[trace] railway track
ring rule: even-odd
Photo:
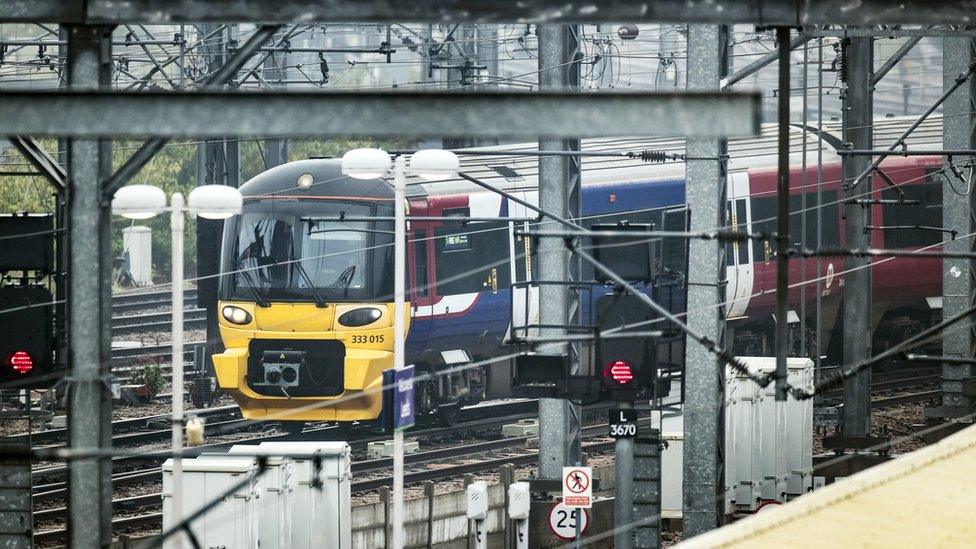
[[[136,347],[125,347],[115,348],[111,350],[111,364],[113,368],[120,366],[131,366],[153,361],[158,362],[169,362],[171,357],[171,344],[167,343],[147,345]],[[191,341],[184,343],[183,357],[184,361],[192,361],[193,357],[193,350],[195,346],[204,344],[206,341]]]
[[[941,390],[936,389],[927,391],[911,392],[903,394],[873,398],[871,404],[871,409],[881,409],[889,407],[912,403],[923,402],[936,398],[941,394]]]
[[[413,484],[430,480],[441,480],[496,469],[504,464],[525,465],[533,463],[538,459],[537,449],[526,449],[526,444],[531,437],[524,436],[435,449],[405,456],[406,471],[404,477],[405,484]],[[392,469],[392,458],[355,461],[352,465],[353,475],[362,475],[370,477],[352,482],[353,493],[367,492],[392,484],[392,475],[386,474],[372,477],[371,474]],[[155,510],[162,506],[161,492],[155,492],[113,500],[113,510]],[[156,527],[161,525],[162,517],[160,512],[152,512],[130,517],[123,517],[113,520],[113,531],[135,526]],[[64,520],[68,509],[62,507],[38,511],[34,513],[36,523]],[[55,542],[64,538],[65,529],[39,531],[34,536],[37,542]],[[583,450],[592,452],[611,450],[614,444],[612,440],[596,440],[583,443]],[[158,479],[162,471],[157,468],[152,470],[118,477],[120,482],[129,482],[143,478]],[[586,438],[603,437],[608,429],[605,424],[584,427],[581,434]],[[508,422],[516,417],[486,418],[479,424]],[[46,498],[43,494],[35,494],[35,501]],[[369,441],[356,441],[355,446],[361,446]],[[444,461],[458,461],[452,464],[441,465]],[[427,467],[436,462],[438,467]]]
[[[172,324],[172,311],[165,311],[112,317],[112,335],[126,335],[136,333],[171,330]],[[206,309],[189,308],[184,310],[184,329],[190,329],[206,328]]]
[[[495,469],[504,464],[523,465],[537,461],[537,450],[525,450],[526,437],[487,441],[437,449],[407,456],[405,482],[412,483],[449,478]],[[887,393],[930,387],[939,381],[939,368],[919,367],[876,373],[871,393],[883,395],[873,398],[872,409],[926,400],[939,394],[935,389],[891,395]],[[465,409],[461,424],[451,428],[420,429],[409,434],[420,437],[451,433],[461,429],[482,429],[534,415],[537,410],[534,402],[479,407],[480,412]],[[158,527],[162,522],[160,492],[113,499],[113,511],[125,513],[140,511],[134,515],[113,519],[113,530]],[[160,464],[168,452],[160,451],[140,459],[121,457],[113,459],[112,488],[158,483],[161,478]],[[145,429],[150,420],[168,421],[167,415],[118,421],[119,433],[112,438],[115,446],[136,445],[169,439],[169,428]],[[48,504],[66,500],[67,486],[63,478],[67,468],[61,465],[36,469],[31,476],[45,484],[35,484],[34,502]],[[353,483],[353,492],[367,492],[393,483],[386,471],[392,467],[391,459],[359,460],[352,465],[354,473],[362,477]],[[147,360],[170,361],[170,344],[112,349],[112,363],[121,373]],[[271,440],[295,440],[328,438],[329,427],[315,427],[299,435],[258,435],[226,442],[218,442],[191,449],[190,455],[224,450],[235,444],[251,444]],[[169,329],[169,312],[154,312],[140,315],[123,315],[113,318],[113,330],[126,332],[151,331],[150,326],[158,326],[158,330]],[[234,432],[247,428],[260,428],[261,422],[246,421],[238,417],[225,418],[217,408],[196,413],[208,416],[208,434]],[[35,525],[63,522],[67,515],[66,507],[53,507],[34,512]],[[39,544],[64,540],[65,532],[62,528],[36,532],[35,539]],[[371,441],[386,439],[364,429],[358,432],[360,439],[351,444],[359,450]],[[592,440],[583,445],[585,450],[594,451],[612,449],[612,441]],[[65,433],[40,433],[43,440],[57,447]],[[205,322],[204,311],[190,308],[187,312],[187,321]],[[584,436],[592,438],[605,433],[606,425],[584,428]],[[191,359],[193,346],[204,342],[185,343],[184,360]],[[143,299],[141,305],[147,309],[152,300]],[[842,393],[828,394],[828,398],[838,398]],[[152,466],[133,469],[149,461]],[[135,307],[137,302],[121,304],[126,307]],[[209,422],[211,414],[218,421]]]
[[[128,446],[169,440],[171,433],[169,426],[170,414],[159,414],[140,418],[125,419],[113,422],[112,446],[120,448]],[[184,414],[185,419],[194,416],[206,419],[205,432],[210,435],[231,433],[248,427],[256,422],[245,420],[241,417],[238,406],[231,405],[211,408],[190,410]],[[31,440],[35,449],[57,449],[67,447],[67,429],[53,429],[32,434]],[[27,435],[15,435],[17,439]]]
[[[529,465],[538,459],[537,449],[526,449],[527,436],[508,439],[500,439],[435,449],[405,456],[406,471],[404,481],[408,484],[459,477],[466,474],[494,470],[503,465]],[[533,401],[479,407],[464,410],[465,420],[463,424],[449,428],[420,429],[410,433],[411,437],[436,436],[464,429],[482,429],[530,416],[537,410]],[[113,499],[114,512],[138,512],[133,515],[113,519],[113,530],[120,531],[130,528],[158,528],[162,521],[160,492]],[[392,484],[392,477],[385,472],[392,468],[392,460],[388,458],[355,461],[352,466],[353,473],[361,478],[353,482],[353,493],[367,492]],[[873,388],[873,393],[882,393],[929,385],[938,381],[938,374],[932,371],[908,371],[880,377]],[[309,429],[300,435],[286,435],[260,436],[198,447],[196,453],[223,450],[232,445],[254,443],[269,440],[289,440],[319,438],[328,432],[329,426]],[[118,472],[112,476],[113,488],[148,483],[158,484],[162,470],[155,466],[147,469]],[[923,401],[938,396],[939,390],[925,390],[872,398],[872,409]],[[35,486],[34,502],[48,502],[66,499],[67,485],[63,482]],[[35,524],[64,521],[67,513],[66,507],[56,507],[36,511]],[[36,532],[35,539],[38,543],[63,541],[66,532],[63,528]],[[583,449],[590,452],[610,450],[613,446],[613,440],[591,440],[584,443]],[[594,425],[583,428],[583,437],[591,439],[601,437],[606,431],[606,425]],[[350,443],[359,451],[372,440],[383,440],[386,436],[369,436]],[[517,411],[521,406],[521,412],[499,417],[500,413]],[[167,452],[159,452],[156,459],[161,461]],[[127,460],[116,458],[116,463]],[[473,414],[482,417],[470,419]],[[38,473],[50,474],[50,470]]]
[[[872,408],[877,408],[927,400],[939,392],[928,390],[941,382],[941,370],[933,367],[917,367],[900,369],[883,372],[877,372],[873,374],[871,386],[872,398]],[[824,393],[824,403],[830,405],[837,405],[843,400],[843,389],[836,389]],[[891,395],[891,393],[908,391],[903,395]]]
[[[130,292],[114,295],[112,299],[112,310],[113,314],[125,312],[159,308],[168,308],[172,305],[171,290],[167,286],[167,289],[157,291],[136,293]],[[197,290],[192,288],[188,288],[184,290],[184,302],[185,306],[195,307],[197,294]]]
[[[511,422],[532,416],[537,412],[537,401],[525,400],[471,407],[463,409],[460,423],[452,427],[421,427],[410,431],[408,436],[423,437],[433,437],[446,435],[467,429],[480,429]],[[231,441],[210,443],[201,446],[186,448],[186,453],[192,457],[204,452],[223,451],[235,444],[248,444],[274,440],[328,440],[335,426],[318,426],[307,429],[302,434],[263,434]],[[159,471],[158,466],[170,454],[168,449],[142,453],[139,457],[119,456],[112,459],[114,472],[112,481],[137,473]],[[31,475],[35,483],[35,497],[40,494],[63,488],[63,478],[68,468],[64,465],[35,468]],[[388,436],[378,435],[375,428],[358,426],[350,434],[352,447],[364,450],[369,441],[386,440]],[[250,420],[242,420],[255,427],[275,423]],[[148,462],[152,463],[152,467],[133,470],[129,467]],[[64,494],[53,493],[41,497],[47,498]]]

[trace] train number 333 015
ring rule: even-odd
[[[385,342],[384,335],[352,335],[351,343],[355,344],[378,343]]]

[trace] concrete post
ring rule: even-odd
[[[684,435],[683,489],[683,525],[685,539],[709,531],[718,525],[721,482],[722,409],[724,365],[717,363],[716,358],[693,340],[686,337],[685,399],[683,415]],[[721,345],[724,334],[724,310],[720,305],[725,297],[723,248],[718,242],[691,240],[690,245],[687,300],[688,326],[694,331]],[[723,162],[715,160],[689,160],[686,164],[686,200],[691,209],[691,232],[704,231],[725,226],[726,176]],[[723,27],[711,25],[689,25],[688,42],[688,90],[718,90],[725,71],[727,35]],[[690,157],[715,158],[726,152],[725,140],[688,138],[686,151]]]
[[[855,149],[871,149],[873,144],[873,106],[870,80],[873,70],[873,37],[856,37],[845,47],[847,80],[843,96],[842,123],[843,139]],[[871,264],[871,258],[850,258],[845,263],[845,270],[856,269],[844,275],[844,333],[843,354],[844,364],[851,364],[871,357],[871,267],[863,267]],[[867,437],[870,432],[870,370],[865,370],[845,382],[842,432],[845,440]],[[864,227],[871,224],[871,208],[848,203],[845,207],[845,247],[862,249],[870,247],[871,235],[864,233]],[[842,158],[842,171],[845,182],[849,183],[871,164],[872,158],[867,156],[851,157]],[[849,196],[864,194],[871,189],[872,178],[868,177],[854,189],[845,193]]]
[[[4,459],[0,462],[0,538],[5,549],[31,549],[33,545],[32,493],[31,462],[27,455],[31,446],[29,439],[21,441],[0,441],[0,455],[4,455]],[[24,419],[30,421],[29,406]]]
[[[634,440],[633,513],[641,523],[634,530],[634,547],[638,549],[658,549],[661,545],[661,446],[660,431],[655,428]]]
[[[110,375],[111,232],[109,204],[102,202],[101,183],[111,172],[111,144],[108,140],[74,139],[68,144],[70,265],[69,286],[69,358],[71,370],[71,384],[69,392],[69,444],[74,450],[111,447],[111,408]],[[111,543],[111,461],[106,459],[85,459],[72,462],[69,472],[69,539],[71,547],[108,547]],[[111,82],[111,27],[69,26],[68,31],[68,81],[73,90],[95,90]]]
[[[539,276],[541,281],[539,322],[543,327],[540,331],[541,337],[565,335],[566,329],[559,327],[568,325],[578,312],[578,297],[565,286],[543,283],[557,281],[570,281],[573,274],[573,258],[561,238],[541,236],[538,246]],[[540,438],[539,477],[549,479],[560,478],[563,466],[578,463],[580,448],[580,408],[568,401],[555,399],[540,399]],[[558,25],[540,25],[538,29],[539,37],[539,89],[579,89],[578,70],[570,70],[576,65],[566,63],[575,58],[578,47],[578,30],[574,27]],[[539,206],[544,210],[565,218],[578,219],[580,210],[578,158],[570,162],[564,157],[544,157],[539,157]],[[538,351],[554,353],[571,352],[571,373],[579,372],[579,356],[569,344],[541,345]],[[539,149],[545,151],[560,151],[578,149],[578,140],[539,140]]]
[[[949,96],[943,104],[943,147],[968,149],[976,145],[973,124],[974,92],[972,79]],[[969,259],[943,259],[943,318],[955,316],[971,305],[975,286],[973,264]],[[943,364],[942,405],[939,409],[927,411],[927,415],[942,418],[954,418],[971,413],[974,399],[963,392],[963,380],[976,376],[976,368],[968,364]],[[952,183],[946,178],[943,182],[943,226],[967,234],[973,231],[973,213],[975,206],[973,193],[967,198],[959,197],[951,187]],[[972,39],[968,37],[947,38],[943,38],[943,82],[946,89],[952,86],[961,74],[965,74],[974,57]],[[943,342],[943,356],[973,358],[974,339],[972,328],[945,331]],[[945,243],[944,250],[954,252],[971,252],[976,244],[976,239],[968,237]]]
[[[614,496],[614,549],[632,549],[634,545],[634,495],[635,489],[634,438],[618,437],[615,441]],[[618,402],[617,409],[633,408],[633,402]]]

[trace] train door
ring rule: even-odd
[[[726,278],[727,282],[725,300],[726,317],[730,319],[744,316],[754,289],[754,254],[752,241],[730,243],[726,245]],[[749,194],[749,177],[747,172],[731,173],[727,179],[727,222],[733,231],[751,231],[752,223],[751,201]]]
[[[408,296],[410,303],[412,319],[407,344],[409,354],[420,354],[425,350],[429,334],[433,305],[433,261],[429,252],[432,248],[433,231],[431,222],[419,222],[411,221],[408,233],[407,259],[409,267]]]
[[[510,230],[508,221],[447,222],[435,228],[432,252],[435,256],[436,296],[431,313],[436,320],[429,337],[429,345],[448,349],[463,349],[471,356],[494,352],[504,337],[510,320],[509,286],[510,282]],[[463,216],[474,215],[467,208],[463,208]]]
[[[512,222],[510,226],[510,264],[511,280],[516,283],[511,294],[512,304],[512,319],[511,328],[515,332],[506,334],[506,340],[513,336],[524,337],[537,334],[537,330],[532,330],[532,334],[526,333],[525,327],[533,325],[538,323],[538,287],[528,286],[532,279],[533,264],[531,239],[527,236],[515,237],[515,230],[529,231],[530,225],[526,222]],[[534,212],[514,202],[509,202],[509,216],[516,218],[529,218],[534,217]],[[524,192],[512,193],[524,200],[530,200]]]

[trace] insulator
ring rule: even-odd
[[[325,83],[329,82],[329,74],[330,70],[326,59],[323,52],[319,52],[319,60],[320,70],[323,82]]]
[[[658,150],[644,150],[639,153],[638,157],[643,161],[646,162],[663,163],[668,159],[668,155],[666,151]]]
[[[848,49],[851,43],[851,38],[844,38],[841,42],[840,67],[840,72],[839,74],[841,82],[847,83],[849,76],[849,68]]]

